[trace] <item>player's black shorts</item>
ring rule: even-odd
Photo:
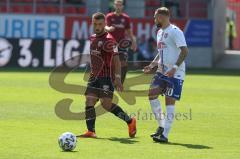
[[[94,94],[99,98],[104,98],[106,97],[111,98],[113,97],[114,87],[112,81],[113,80],[109,77],[97,77],[93,78],[90,78],[88,82],[87,88],[85,94],[85,95]]]
[[[123,61],[127,62],[128,60],[128,49],[124,48],[125,49],[121,48],[118,48],[119,55],[120,61]]]

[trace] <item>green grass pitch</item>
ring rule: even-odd
[[[15,158],[16,159],[68,159],[85,158],[98,159],[102,158],[107,159],[118,159],[122,158],[141,159],[169,158],[170,159],[197,159],[201,158],[208,159],[238,159],[240,156],[240,98],[240,76],[227,75],[211,75],[211,72],[206,74],[196,73],[190,73],[185,80],[182,99],[177,105],[176,112],[181,113],[191,113],[191,120],[175,120],[169,138],[171,144],[162,144],[154,143],[149,136],[155,130],[157,125],[156,121],[144,118],[144,112],[151,112],[150,106],[147,97],[137,97],[136,105],[130,106],[121,99],[119,103],[127,112],[132,113],[137,112],[139,109],[142,113],[137,122],[138,132],[136,138],[132,139],[128,139],[127,125],[116,117],[109,113],[98,117],[96,123],[96,129],[99,139],[79,139],[75,151],[71,152],[62,152],[58,146],[57,140],[59,135],[67,131],[77,134],[83,133],[86,129],[85,125],[85,121],[70,120],[66,121],[57,117],[54,110],[56,102],[64,98],[70,98],[74,99],[73,105],[70,109],[74,112],[78,112],[84,110],[84,96],[73,94],[65,94],[52,89],[48,84],[49,72],[40,72],[36,73],[32,72],[5,71],[0,73],[0,132],[1,136],[0,145],[0,158],[7,159]],[[83,73],[78,72],[69,74],[67,78],[67,82],[80,85],[87,83],[82,80]],[[133,89],[148,89],[148,85],[138,85]],[[128,77],[136,76],[137,74],[129,72]],[[164,103],[163,98],[159,97],[163,105]]]

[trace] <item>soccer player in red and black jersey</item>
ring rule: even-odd
[[[90,48],[91,70],[91,74],[88,83],[87,89],[85,93],[86,97],[86,122],[88,131],[80,137],[89,137],[96,138],[95,128],[95,124],[96,116],[95,109],[94,107],[99,99],[103,108],[112,113],[119,118],[123,120],[128,124],[129,136],[131,137],[135,137],[136,131],[136,118],[130,118],[117,104],[113,104],[112,101],[114,89],[114,84],[118,91],[122,91],[123,87],[121,81],[121,64],[119,59],[119,55],[117,51],[116,42],[112,35],[106,32],[104,28],[105,26],[105,14],[98,12],[92,16],[93,29],[95,34],[90,37]]]
[[[131,49],[135,52],[137,48],[136,40],[135,36],[134,36],[130,26],[130,17],[125,13],[123,13],[123,0],[115,0],[114,3],[114,5],[115,11],[108,14],[107,14],[106,18],[106,22],[107,24],[105,28],[105,30],[111,34],[116,40],[118,44],[118,50],[120,54],[119,57],[120,57],[121,65],[121,79],[122,83],[124,82],[126,75],[127,71],[128,57],[127,53],[128,49],[127,42],[127,38],[130,38]]]

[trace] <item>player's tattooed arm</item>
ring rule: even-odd
[[[178,59],[176,63],[177,66],[180,66],[186,58],[188,54],[188,48],[185,46],[181,47],[180,46],[181,51],[179,55]]]
[[[180,66],[187,56],[188,52],[188,50],[186,46],[182,46],[184,47],[180,47],[181,51],[178,58],[177,62],[175,64],[172,69],[171,69],[167,72],[164,74],[169,77],[173,77],[176,72],[178,67]]]

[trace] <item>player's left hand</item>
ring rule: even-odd
[[[164,76],[171,77],[169,78],[173,77],[176,72],[176,68],[173,68],[164,74],[166,75]]]
[[[116,86],[117,91],[122,92],[123,90],[123,86],[121,82],[121,79],[120,78],[116,78],[114,82],[115,88]]]

